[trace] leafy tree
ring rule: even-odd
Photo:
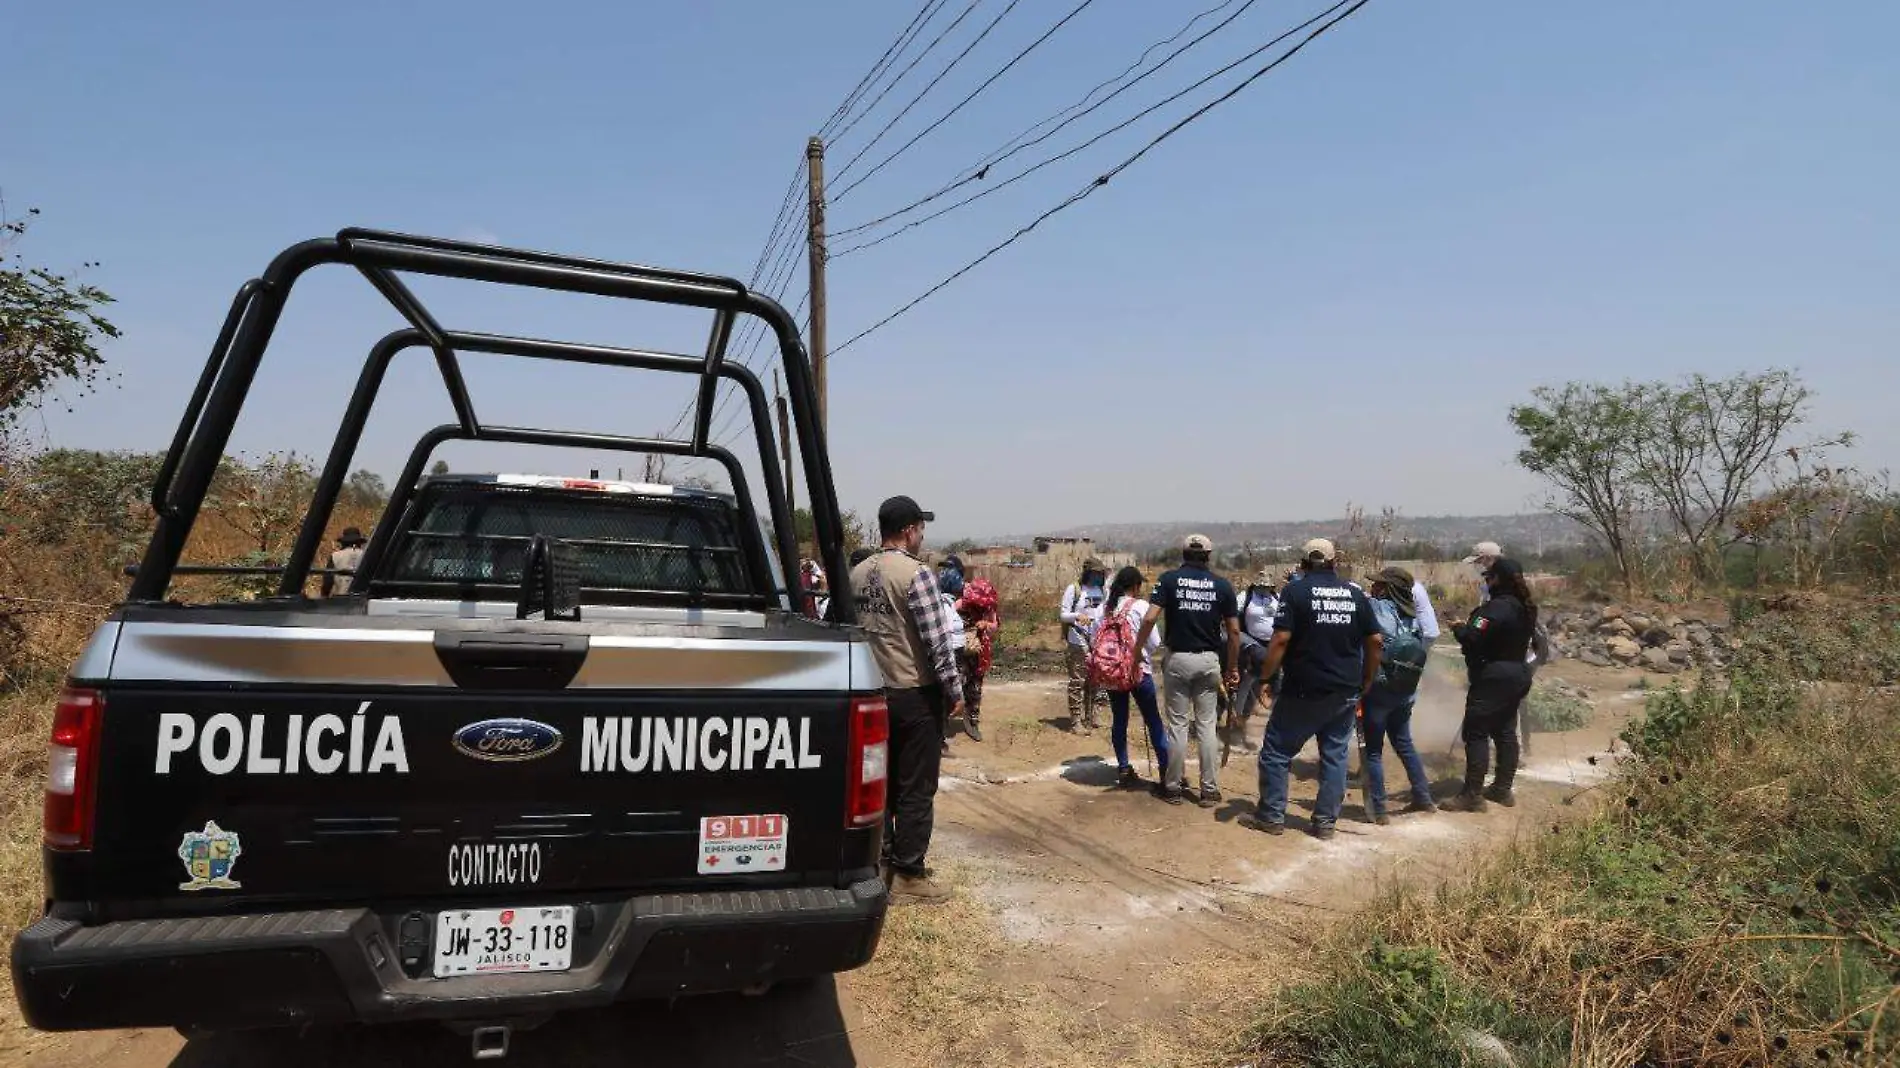
[[[450,467],[446,460],[438,459],[430,466],[429,473],[432,475],[438,476],[450,473]]]
[[[874,544],[873,533],[860,515],[853,510],[847,510],[841,516],[846,553],[868,544]],[[813,544],[815,527],[812,514],[808,508],[794,508],[794,521],[795,541],[803,551]]]
[[[1543,507],[1579,522],[1599,538],[1614,561],[1625,592],[1635,587],[1633,529],[1635,517],[1647,504],[1646,487],[1635,478],[1638,467],[1637,439],[1647,432],[1645,417],[1646,387],[1628,382],[1619,386],[1574,382],[1558,387],[1535,388],[1532,403],[1513,407],[1509,414],[1510,423],[1524,441],[1516,462],[1544,479],[1550,490]]]
[[[114,299],[100,289],[42,267],[28,267],[16,248],[39,212],[30,208],[25,218],[10,221],[0,214],[0,432],[11,428],[24,413],[39,405],[49,390],[68,380],[90,390],[102,372],[104,359],[97,349],[98,338],[119,338],[120,331],[100,311]]]
[[[389,495],[385,480],[379,475],[367,469],[359,469],[347,478],[341,494],[343,501],[351,506],[370,509],[380,509],[387,503]]]
[[[21,466],[16,485],[38,504],[33,524],[36,536],[47,541],[65,540],[80,530],[101,533],[121,545],[133,542],[148,532],[152,516],[147,499],[163,457],[160,453],[112,452],[65,448],[34,453]]]
[[[254,464],[226,458],[215,481],[206,509],[234,530],[242,534],[258,555],[273,556],[289,541],[312,498],[317,476],[310,462],[295,452],[270,454]]]

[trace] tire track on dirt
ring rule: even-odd
[[[1041,853],[1084,875],[1086,884],[1110,888],[1126,897],[1131,918],[1176,923],[1209,938],[1223,938],[1240,930],[1256,931],[1263,919],[1297,942],[1291,922],[1257,908],[1232,910],[1232,902],[1260,898],[1238,887],[1229,888],[1180,875],[1171,875],[1122,853],[1106,841],[1073,831],[1061,818],[1044,815],[1022,803],[1006,798],[991,787],[957,792],[956,800],[988,818],[980,825],[966,824],[974,835],[1001,846],[994,858],[1017,867],[1025,877],[1053,886],[1061,885],[1023,861],[1033,853]],[[1072,824],[1076,799],[1037,783],[1026,787],[1033,795],[1058,799]],[[1164,911],[1168,903],[1177,906],[1173,912]]]

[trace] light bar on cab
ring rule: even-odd
[[[500,474],[492,477],[500,484],[552,489],[569,489],[654,496],[673,495],[674,487],[668,485],[608,480],[584,479],[547,475],[511,474]]]

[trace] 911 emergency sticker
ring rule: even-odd
[[[784,871],[788,826],[788,818],[781,814],[746,815],[703,817],[700,824],[698,869],[700,875]]]

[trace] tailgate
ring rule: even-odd
[[[845,836],[851,644],[790,642],[595,641],[577,672],[556,672],[553,687],[533,663],[525,676],[480,679],[454,657],[435,655],[444,642],[330,636],[280,656],[265,679],[191,677],[229,669],[232,649],[265,636],[219,633],[167,636],[171,682],[117,680],[139,660],[122,645],[106,696],[95,835],[87,889],[56,887],[57,895],[171,912],[193,900],[263,904],[505,898],[527,890],[554,894],[835,883]],[[197,669],[181,670],[177,653],[195,643]],[[430,677],[397,685],[404,665]]]

